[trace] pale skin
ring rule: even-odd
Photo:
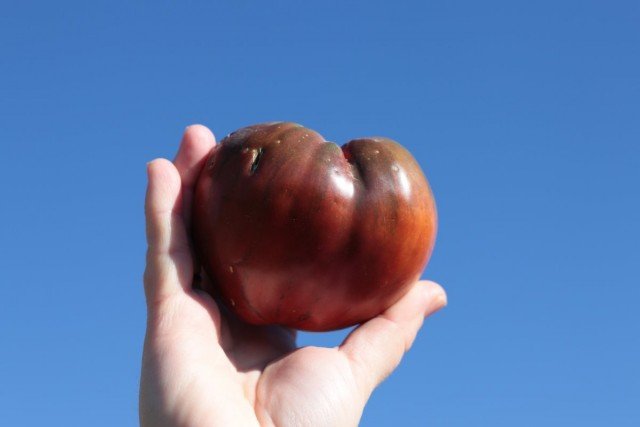
[[[195,125],[187,128],[174,162],[159,158],[148,164],[148,184],[145,207],[148,248],[144,284],[147,306],[147,327],[143,355],[140,392],[140,424],[145,426],[356,426],[372,392],[397,366],[414,341],[425,317],[446,306],[446,294],[440,286],[430,281],[417,282],[403,298],[379,316],[357,327],[340,346],[333,348],[297,347],[295,331],[276,326],[259,327],[246,324],[231,315],[206,293],[193,287],[195,264],[188,233],[193,188],[206,156],[215,142],[213,134],[205,126]]]

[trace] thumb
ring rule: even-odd
[[[446,305],[446,294],[440,285],[433,282],[425,281],[418,283],[403,297],[395,304],[380,315],[370,320],[357,328],[348,336],[340,347],[340,351],[346,355],[359,388],[369,396],[378,385],[396,369],[405,353],[412,345],[425,317],[434,313]]]

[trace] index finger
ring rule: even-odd
[[[191,208],[195,184],[211,150],[216,143],[213,133],[206,127],[202,125],[193,125],[186,128],[176,156],[173,162],[180,175],[182,184],[182,193],[185,224],[189,230],[191,215]]]

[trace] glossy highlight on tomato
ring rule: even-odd
[[[225,305],[245,321],[254,324],[277,324],[303,330],[322,331],[344,328],[367,320],[379,314],[404,295],[424,270],[434,246],[437,226],[436,208],[430,187],[420,167],[410,153],[395,141],[380,137],[354,139],[341,147],[326,140],[319,134],[296,123],[276,122],[249,126],[232,133],[213,148],[197,182],[193,210],[193,238],[196,255]]]

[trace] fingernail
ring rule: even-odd
[[[448,298],[447,294],[443,291],[444,292],[440,292],[437,298],[438,302],[440,303],[441,307],[444,307],[448,305]]]
[[[198,123],[194,123],[185,127],[184,132],[187,132],[189,129],[201,126],[204,126]]]
[[[146,171],[148,177],[150,174],[150,172],[151,166],[154,161],[154,160],[147,162],[146,165]]]
[[[163,158],[159,157],[154,159],[150,161],[149,160],[146,164],[148,170],[149,168],[152,164],[162,160],[162,159]]]
[[[152,164],[159,160],[157,158],[155,159],[150,161],[146,163],[146,168],[147,176],[150,176],[151,174],[151,172]]]
[[[443,308],[448,304],[448,300],[446,292],[439,286],[430,286],[425,289],[426,296],[428,301],[427,306],[425,312],[425,317],[436,312]]]

